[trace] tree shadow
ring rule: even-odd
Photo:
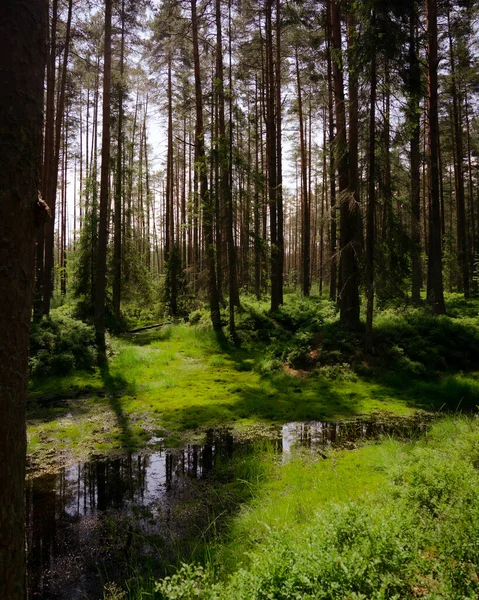
[[[128,384],[125,378],[118,374],[112,375],[109,369],[108,362],[100,368],[101,377],[104,384],[104,388],[108,392],[106,396],[108,404],[115,414],[117,422],[121,432],[120,437],[123,446],[129,450],[134,450],[138,448],[139,444],[138,438],[134,434],[131,428],[130,421],[128,417],[123,410],[121,399],[121,393],[126,389]]]
[[[461,373],[451,373],[435,379],[423,379],[396,372],[383,372],[368,380],[376,384],[371,394],[378,400],[384,400],[389,397],[394,397],[402,401],[410,408],[435,412],[468,412],[477,411],[479,403],[479,380],[473,374],[469,375]]]

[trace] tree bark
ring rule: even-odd
[[[328,97],[328,133],[329,155],[329,174],[330,196],[330,277],[329,296],[330,300],[335,302],[337,298],[337,219],[336,196],[336,170],[335,151],[334,114],[333,86],[332,75],[332,55],[331,12],[331,2],[328,0],[327,5],[327,22],[326,26],[327,48]]]
[[[469,263],[467,253],[466,226],[465,197],[463,158],[463,129],[460,106],[460,99],[456,79],[455,59],[450,20],[450,13],[449,9],[447,15],[451,78],[451,92],[453,107],[454,137],[455,149],[456,191],[456,223],[458,262],[461,274],[461,280],[460,289],[466,298],[470,296],[469,273]]]
[[[310,265],[311,261],[310,250],[310,231],[311,227],[310,210],[310,201],[308,193],[308,183],[307,170],[308,168],[306,152],[306,142],[305,138],[303,113],[302,96],[298,53],[296,48],[295,54],[297,89],[298,109],[300,144],[301,170],[302,226],[302,233],[301,237],[302,245],[301,251],[302,292],[305,297],[308,297],[310,293]]]
[[[196,163],[200,190],[200,197],[203,209],[204,236],[208,265],[208,271],[210,312],[212,324],[215,331],[221,330],[220,310],[216,274],[215,262],[213,217],[214,209],[208,187],[206,155],[205,150],[203,116],[203,104],[198,36],[198,26],[196,0],[191,0],[191,9],[194,67],[195,77],[196,121],[195,144]]]
[[[408,118],[410,130],[410,166],[411,176],[410,183],[411,205],[411,241],[412,287],[411,292],[413,304],[418,305],[421,299],[420,294],[422,282],[421,247],[420,216],[421,209],[420,182],[420,109],[421,87],[421,73],[417,50],[416,34],[417,20],[417,13],[414,3],[410,15],[409,54],[409,70],[408,85],[409,89],[408,110]]]
[[[371,59],[370,88],[370,108],[368,161],[369,165],[368,182],[368,198],[366,232],[366,286],[367,304],[366,327],[366,346],[368,350],[372,350],[373,320],[374,296],[374,266],[375,232],[376,193],[375,141],[376,131],[376,116],[377,76],[376,51],[373,47]],[[373,11],[371,22],[371,26],[374,35],[375,23],[375,15]]]
[[[67,71],[70,41],[72,13],[72,0],[69,0],[67,23],[61,78],[55,118],[55,135],[53,153],[53,160],[50,168],[48,180],[48,194],[45,200],[50,208],[52,218],[48,220],[45,226],[45,248],[44,267],[43,298],[43,314],[48,315],[50,311],[51,300],[53,293],[54,244],[55,211],[56,203],[61,137],[62,125],[64,117],[64,113]]]
[[[426,0],[427,36],[428,60],[428,117],[429,139],[429,177],[430,181],[429,200],[429,246],[427,292],[427,300],[436,314],[445,314],[445,307],[443,289],[440,209],[439,194],[438,147],[438,82],[437,78],[438,56],[437,23],[437,7],[436,0]]]
[[[112,6],[112,0],[105,0],[105,25],[104,58],[103,101],[102,130],[101,170],[100,179],[100,203],[98,237],[98,245],[94,318],[95,324],[96,341],[98,349],[100,362],[106,362],[105,333],[105,302],[106,280],[108,223],[110,156],[110,107],[111,85],[111,68]]]
[[[340,304],[340,319],[343,324],[354,326],[359,325],[359,273],[358,256],[360,248],[360,242],[358,234],[360,222],[359,208],[350,187],[349,163],[346,130],[346,123],[344,93],[340,15],[337,0],[331,0],[331,21],[332,47],[334,51],[333,71],[334,87],[334,98],[337,130],[336,143],[336,148],[340,201],[340,264],[341,286],[339,290]]]
[[[25,428],[28,360],[29,330],[33,297],[35,241],[35,229],[41,224],[45,208],[38,197],[42,143],[43,91],[47,29],[47,3],[43,0],[3,0],[0,5],[0,154],[3,163],[0,172],[0,324],[0,447],[0,598],[7,600],[25,600],[26,586],[24,486],[25,475],[26,433]]]
[[[124,87],[124,57],[125,35],[125,0],[121,1],[121,31],[120,54],[120,80],[118,86],[119,99],[118,118],[117,163],[116,171],[114,215],[113,284],[113,308],[116,324],[119,325],[120,321],[121,286],[122,264],[122,208],[123,186],[123,123],[124,111],[123,107]]]

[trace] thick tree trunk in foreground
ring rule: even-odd
[[[33,295],[35,230],[44,212],[38,202],[38,196],[42,142],[43,83],[46,50],[46,2],[42,0],[3,0],[0,4],[0,153],[2,164],[0,171],[0,432],[0,598],[7,600],[23,600],[26,596],[25,542],[24,531],[24,489],[26,440],[25,425],[29,332]]]
[[[439,190],[438,145],[439,134],[438,129],[438,80],[437,76],[438,56],[437,23],[437,7],[436,0],[426,0],[427,15],[428,61],[428,107],[429,143],[430,212],[429,221],[429,245],[427,291],[427,300],[436,314],[445,314],[445,307],[443,289],[441,238],[441,228]]]

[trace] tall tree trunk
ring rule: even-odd
[[[195,79],[196,117],[195,148],[197,170],[200,190],[200,197],[203,209],[204,235],[208,265],[209,292],[210,312],[212,324],[215,331],[221,330],[220,310],[216,275],[213,220],[214,208],[208,188],[206,155],[204,141],[203,108],[203,104],[198,36],[198,26],[196,0],[191,0],[191,9],[194,67]]]
[[[233,204],[230,174],[232,163],[230,152],[232,148],[226,137],[224,77],[222,39],[221,12],[221,0],[215,0],[216,38],[216,88],[218,104],[218,138],[220,187],[219,191],[220,205],[224,207],[226,231],[228,263],[229,318],[229,327],[231,338],[236,339],[235,316],[234,307],[239,305],[239,300],[237,274],[237,264],[233,230]],[[229,118],[232,120],[232,113]],[[230,126],[230,135],[232,130]]]
[[[348,149],[349,185],[355,207],[359,207],[359,179],[358,174],[359,152],[359,142],[358,101],[358,72],[356,42],[355,40],[357,24],[355,15],[352,9],[347,15],[347,40],[348,62],[348,82],[349,100],[348,104],[349,108]]]
[[[359,230],[360,222],[359,207],[350,189],[348,155],[344,93],[343,71],[341,47],[341,25],[338,0],[331,0],[331,23],[332,43],[335,59],[333,63],[334,89],[334,96],[337,128],[336,145],[340,200],[340,254],[341,287],[339,291],[340,301],[340,319],[343,324],[354,326],[359,325],[359,277],[358,254],[360,249]]]
[[[41,177],[41,195],[45,202],[51,202],[49,198],[49,191],[51,187],[49,183],[54,166],[55,112],[55,99],[56,39],[58,0],[53,0],[52,7],[52,18],[49,30],[49,48],[46,67],[46,95],[43,161]],[[34,318],[38,319],[44,314],[44,307],[43,300],[44,296],[45,262],[45,233],[47,226],[39,227],[37,234],[36,257],[36,273],[34,307]],[[48,2],[46,2],[46,17],[48,22]]]
[[[329,296],[330,300],[335,302],[337,298],[337,219],[336,196],[336,172],[335,149],[334,116],[333,82],[332,67],[331,1],[327,0],[327,7],[326,27],[327,47],[328,99],[328,133],[329,155],[329,174],[330,196],[330,277]]]
[[[166,206],[165,223],[166,227],[164,256],[166,273],[166,285],[168,310],[174,317],[177,313],[177,293],[176,276],[177,254],[175,244],[174,201],[174,180],[173,115],[172,69],[172,62],[171,53],[169,50],[168,63],[168,81],[167,88],[168,110],[167,153],[166,194]]]
[[[303,119],[303,115],[302,94],[298,53],[296,48],[295,54],[297,89],[298,108],[300,143],[301,169],[302,226],[302,233],[301,237],[302,245],[302,253],[301,268],[302,276],[301,280],[302,286],[302,292],[305,297],[309,296],[310,290],[310,264],[311,260],[310,251],[310,231],[311,227],[310,210],[310,202],[308,192],[308,176],[307,178],[308,163],[306,153],[306,144]]]
[[[451,92],[453,107],[454,137],[455,147],[456,193],[456,214],[458,262],[462,278],[460,288],[466,298],[470,296],[469,281],[469,263],[467,253],[466,226],[465,203],[464,172],[463,165],[463,129],[461,116],[459,91],[456,82],[456,75],[454,50],[451,30],[450,15],[449,9],[447,14],[451,77]]]
[[[97,265],[94,319],[95,323],[96,341],[98,349],[100,362],[106,362],[105,334],[105,302],[106,280],[108,227],[109,181],[110,141],[110,107],[111,85],[111,70],[112,0],[105,0],[105,24],[104,57],[103,102],[102,129],[101,171],[100,180],[100,203],[99,220]]]
[[[272,10],[274,0],[266,0],[265,6],[266,12],[265,34],[266,40],[266,139],[268,166],[268,190],[270,210],[270,231],[271,253],[271,311],[277,310],[280,304],[278,274],[279,249],[278,244],[277,197],[277,154],[275,108],[275,86],[274,55],[272,21]]]
[[[123,186],[123,123],[124,111],[123,107],[124,87],[124,56],[125,34],[125,0],[121,1],[121,31],[120,54],[120,80],[118,86],[119,103],[118,114],[118,125],[117,158],[114,209],[113,280],[113,308],[116,324],[119,325],[120,321],[121,286],[122,266],[122,208]]]
[[[29,332],[33,298],[35,243],[35,232],[45,212],[45,205],[39,202],[40,164],[42,148],[43,87],[46,53],[47,23],[47,3],[43,0],[3,0],[0,4],[0,151],[2,158],[0,177],[0,426],[0,598],[7,600],[24,600],[26,596],[25,524],[24,491],[26,451],[26,399],[27,393]]]
[[[445,314],[445,307],[443,289],[441,238],[441,230],[439,196],[438,149],[438,83],[437,78],[438,56],[437,21],[437,7],[436,0],[426,0],[428,65],[428,116],[429,138],[429,177],[430,181],[429,202],[430,209],[429,214],[429,250],[427,292],[427,300],[436,314]]]
[[[410,162],[411,226],[411,239],[412,287],[411,291],[413,304],[418,305],[421,299],[420,294],[422,279],[421,251],[420,210],[421,199],[420,192],[420,135],[421,131],[420,120],[421,72],[417,49],[417,11],[413,2],[410,17],[409,54],[409,75],[408,80],[409,94],[407,111],[410,130]]]
[[[376,115],[377,76],[376,53],[375,47],[373,49],[371,59],[370,88],[370,108],[369,131],[369,140],[368,161],[369,165],[368,182],[368,198],[366,232],[366,286],[367,304],[366,327],[366,346],[370,351],[372,347],[374,294],[374,266],[375,232],[376,194],[376,176],[375,157]],[[375,29],[375,13],[373,12],[371,20],[371,27],[374,34]]]
[[[283,285],[284,263],[284,225],[283,204],[282,173],[282,132],[281,73],[282,58],[281,57],[281,0],[276,0],[276,53],[275,76],[276,112],[276,147],[277,169],[277,188],[276,199],[277,221],[277,274],[276,278],[278,303],[283,305]]]
[[[55,124],[55,136],[53,153],[53,162],[49,173],[48,182],[49,187],[46,201],[50,208],[52,216],[47,222],[45,228],[45,246],[44,269],[43,298],[43,314],[48,315],[50,311],[50,305],[53,292],[54,243],[55,215],[56,200],[62,127],[64,114],[66,83],[71,30],[72,10],[72,0],[69,0],[67,24],[61,78],[56,111]]]
[[[254,203],[254,248],[255,282],[255,292],[257,300],[261,300],[261,275],[263,259],[262,254],[262,249],[260,235],[260,200],[262,197],[262,190],[260,190],[260,166],[259,162],[260,158],[260,122],[258,87],[258,79],[256,75],[255,82],[255,111],[254,115],[255,151]]]

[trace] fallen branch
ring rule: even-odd
[[[130,330],[125,333],[129,334],[133,334],[136,333],[150,329],[160,327],[165,325],[169,325],[172,323],[170,322],[166,322],[164,323],[163,323],[151,325],[146,326]]]

